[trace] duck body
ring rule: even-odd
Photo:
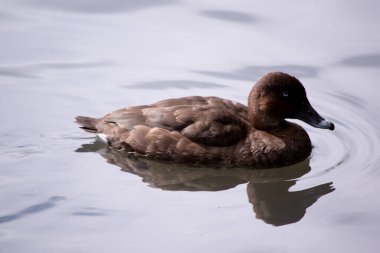
[[[196,96],[165,100],[149,105],[135,106],[117,110],[97,119],[79,116],[75,120],[87,131],[104,135],[110,146],[116,149],[132,152],[148,158],[194,164],[219,164],[245,166],[262,166],[269,167],[289,165],[301,161],[310,155],[312,148],[310,138],[304,129],[298,125],[285,120],[286,113],[297,115],[302,114],[291,110],[305,111],[290,103],[290,109],[283,108],[290,101],[277,101],[276,94],[283,97],[284,91],[295,96],[297,92],[301,93],[300,97],[306,99],[306,110],[304,114],[313,120],[317,127],[332,128],[331,123],[320,117],[310,105],[307,100],[303,87],[298,80],[286,74],[278,72],[272,72],[260,79],[249,94],[248,106],[229,100],[216,97],[204,97]],[[276,88],[281,81],[286,85],[277,91]],[[287,83],[290,79],[295,83],[296,89]],[[268,83],[267,76],[276,77]],[[272,89],[265,89],[272,85]]]

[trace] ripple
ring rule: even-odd
[[[380,54],[374,53],[375,54],[371,54],[359,55],[355,56],[344,59],[341,62],[341,64],[348,66],[361,67],[379,67],[380,65]]]
[[[94,61],[84,61],[62,62],[45,62],[24,64],[20,65],[0,66],[0,76],[12,77],[17,78],[27,78],[32,79],[41,78],[40,73],[48,70],[63,71],[67,71],[74,70],[78,71],[80,69],[87,69],[100,68],[110,66],[114,64],[113,62],[106,60],[98,60]]]
[[[189,80],[161,80],[159,81],[152,81],[140,82],[133,85],[123,85],[122,87],[130,89],[160,89],[158,90],[165,89],[169,89],[173,88],[178,89],[182,89],[203,88],[222,88],[226,87],[226,86],[216,83],[199,81]]]
[[[101,0],[68,0],[64,1],[54,0],[33,0],[28,2],[28,3],[36,6],[40,6],[44,8],[48,8],[55,9],[62,11],[76,12],[85,13],[115,13],[124,12],[142,9],[158,6],[169,4],[177,3],[177,0],[131,0],[127,1],[117,0],[111,0],[106,3]]]
[[[193,71],[193,72],[213,77],[216,77],[231,80],[240,80],[252,82],[252,80],[258,79],[268,72],[275,71],[281,71],[299,77],[314,77],[318,76],[319,71],[318,67],[314,66],[294,65],[291,64],[287,65],[267,65],[259,66],[251,65],[228,71],[215,71],[197,70]]]
[[[313,102],[314,106],[323,114],[327,112],[325,116],[336,124],[336,130],[332,132],[322,131],[320,129],[308,128],[314,147],[311,159],[312,172],[302,179],[322,176],[328,173],[332,173],[347,183],[361,184],[371,178],[372,173],[377,173],[376,166],[379,161],[379,156],[375,153],[380,147],[379,129],[377,126],[378,119],[374,118],[375,112],[372,111],[370,106],[363,101],[351,95],[348,97],[346,94],[339,92],[319,94],[319,100]]]
[[[240,23],[253,23],[257,22],[258,19],[250,14],[242,12],[225,10],[206,10],[201,12],[201,15],[203,15],[207,17],[221,20],[226,21],[228,21]]]
[[[59,201],[66,200],[66,198],[62,196],[53,196],[46,201],[27,207],[26,208],[11,214],[4,216],[0,216],[0,224],[3,223],[14,221],[24,217],[25,216],[45,211],[54,207],[55,207],[57,202]]]

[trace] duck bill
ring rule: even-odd
[[[307,102],[307,106],[303,106],[303,109],[296,118],[305,122],[314,127],[319,128],[333,130],[335,128],[333,123],[324,119],[324,118],[320,116],[316,110],[311,106],[309,102]]]

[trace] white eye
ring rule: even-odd
[[[282,92],[283,97],[288,97],[289,93],[288,95],[288,91],[283,91],[283,94]]]

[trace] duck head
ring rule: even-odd
[[[277,128],[286,118],[302,120],[314,127],[332,130],[334,129],[334,124],[320,116],[316,110],[311,105],[307,97],[305,89],[299,80],[294,77],[282,72],[270,72],[257,81],[257,82],[250,93],[248,100],[249,119],[252,125],[257,129],[266,131]]]

